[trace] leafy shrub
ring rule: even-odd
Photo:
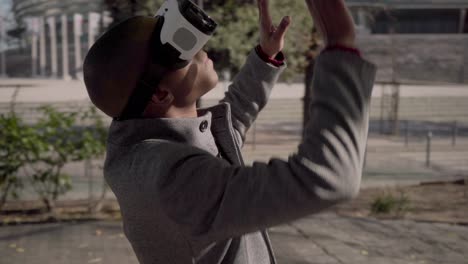
[[[18,170],[28,162],[27,153],[35,149],[34,141],[35,135],[31,128],[24,125],[20,119],[15,114],[9,114],[7,115],[0,115],[0,210],[9,197],[18,198],[19,194],[19,190],[23,188],[24,184],[22,180],[18,175]]]
[[[219,25],[214,36],[207,44],[206,49],[215,63],[216,70],[221,71],[226,70],[237,73],[245,61],[245,57],[258,43],[259,36],[258,13],[256,1],[252,0],[204,0],[204,9]],[[291,80],[303,73],[307,64],[306,54],[314,43],[317,43],[318,39],[312,35],[313,22],[305,2],[296,0],[277,0],[270,2],[270,9],[273,22],[277,26],[283,16],[290,15],[293,20],[286,36],[284,52],[287,57],[288,68],[281,77]],[[112,26],[121,21],[135,15],[154,15],[164,0],[144,0],[133,2],[125,0],[106,0],[105,3],[114,20]]]
[[[26,124],[13,113],[0,116],[0,182],[1,198],[0,209],[9,197],[18,198],[19,191],[24,187],[26,178],[45,205],[48,211],[52,210],[55,202],[59,196],[64,194],[72,188],[71,176],[62,172],[63,168],[68,162],[81,161],[101,156],[105,150],[106,130],[102,119],[93,107],[86,111],[68,113],[60,112],[49,106],[41,107],[38,111],[43,113],[43,117],[39,119],[37,123],[30,125]],[[21,168],[26,174],[25,180],[17,175]]]
[[[245,1],[251,3],[244,3],[240,4],[238,0],[228,0],[218,4],[213,5],[209,13],[219,24],[215,35],[207,44],[207,49],[215,62],[215,66],[218,71],[229,70],[233,73],[237,73],[245,62],[245,57],[258,43],[259,36],[258,13],[257,6],[254,1]],[[270,1],[270,9],[273,22],[276,25],[280,22],[282,17],[288,15],[292,16],[292,23],[286,36],[285,42],[284,53],[287,57],[288,67],[282,77],[290,80],[303,73],[307,64],[306,58],[306,54],[309,50],[311,45],[317,41],[312,35],[313,23],[306,5],[304,1],[290,0],[282,0],[280,1]]]
[[[371,206],[371,212],[375,214],[388,214],[394,212],[398,214],[405,212],[408,208],[409,204],[409,200],[407,196],[403,193],[400,194],[400,197],[396,197],[391,194],[392,193],[388,193],[377,197],[374,201]]]

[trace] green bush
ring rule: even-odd
[[[28,159],[26,154],[34,148],[34,139],[35,135],[30,127],[25,126],[17,116],[13,114],[6,115],[0,115],[0,210],[8,198],[18,198],[19,192],[24,186],[22,179],[18,177],[18,172],[20,168],[24,166]]]
[[[69,162],[85,160],[100,156],[105,152],[106,131],[103,121],[94,108],[82,112],[62,113],[47,105],[37,110],[44,115],[34,124],[26,124],[14,114],[2,115],[0,119],[1,138],[0,143],[0,174],[1,206],[5,203],[9,197],[18,198],[18,193],[24,186],[26,182],[31,185],[39,197],[45,204],[48,211],[52,210],[57,199],[72,188],[71,176],[62,172],[64,166]],[[27,176],[23,179],[17,175],[21,168]]]
[[[216,70],[221,71],[227,70],[234,74],[238,72],[245,60],[246,56],[259,42],[259,21],[256,0],[216,0],[210,1],[204,0],[204,9],[218,22],[219,26],[213,38],[208,42],[206,49],[215,63]],[[292,79],[304,73],[305,68],[308,64],[306,54],[314,43],[319,40],[312,34],[313,22],[305,2],[296,0],[270,0],[270,10],[274,25],[278,25],[282,17],[288,15],[292,17],[292,23],[285,41],[284,53],[287,58],[288,67],[282,77],[286,79]],[[143,0],[134,2],[123,0],[106,0],[105,5],[111,12],[114,22],[111,26],[129,17],[136,15],[154,15],[164,1],[160,0]]]
[[[228,69],[233,73],[237,73],[243,64],[249,51],[259,43],[259,17],[256,2],[239,4],[238,0],[227,0],[222,3],[213,6],[209,13],[219,24],[216,34],[207,44],[207,49],[215,62],[216,69],[220,71]],[[283,76],[287,79],[291,79],[304,72],[307,64],[306,56],[306,52],[310,50],[311,45],[316,41],[312,36],[313,23],[312,19],[304,1],[290,0],[276,0],[270,2],[270,9],[272,18],[274,25],[278,25],[282,17],[288,15],[292,17],[292,23],[286,36],[285,42],[284,53],[287,58],[288,67]]]
[[[405,212],[408,208],[409,204],[409,200],[407,196],[401,192],[400,197],[396,197],[389,193],[377,197],[374,201],[371,206],[371,212],[375,214],[388,214],[394,212],[398,214],[401,213]]]

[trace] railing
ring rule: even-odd
[[[386,113],[391,112],[393,104],[382,104],[382,97],[373,97],[371,105],[370,127],[363,186],[372,186],[378,184],[384,184],[397,177],[404,182],[413,183],[417,181],[445,180],[468,176],[468,96],[450,96],[426,97],[422,95],[418,97],[399,97],[398,120],[389,119]],[[288,99],[272,98],[248,133],[243,152],[247,164],[257,161],[267,161],[273,157],[287,159],[289,155],[295,152],[302,139],[303,98],[292,98]],[[89,199],[91,205],[95,203],[97,198],[113,198],[113,194],[105,186],[102,169],[104,157],[100,159],[67,165],[65,170],[72,175],[74,189],[61,199]],[[20,103],[0,103],[0,114],[13,110],[27,122],[33,122],[42,116],[35,110],[42,104]],[[89,107],[89,101],[78,101],[75,102],[51,103],[58,111],[73,112]],[[214,105],[218,100],[202,100],[202,106]],[[110,123],[110,118],[106,118],[105,122]],[[35,198],[26,194],[26,198]]]

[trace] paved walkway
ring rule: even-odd
[[[468,227],[439,224],[431,224],[408,221],[378,221],[370,219],[356,219],[337,216],[333,214],[320,214],[288,225],[272,228],[270,232],[273,245],[279,263],[290,264],[435,264],[466,264],[468,259]],[[81,222],[77,223],[65,223],[0,227],[0,264],[41,264],[45,263],[64,264],[102,263],[125,264],[138,263],[128,241],[124,236],[120,222]]]
[[[412,138],[409,145],[405,146],[404,138],[398,137],[391,137],[372,135],[368,138],[367,155],[362,184],[362,188],[373,187],[418,184],[422,182],[441,181],[448,181],[468,176],[468,138],[459,138],[456,146],[452,146],[450,137],[442,137],[433,139],[431,147],[430,166],[426,165],[427,154],[426,153],[426,141],[416,138]],[[253,144],[253,132],[249,133],[248,140],[243,152],[247,165],[255,161],[267,161],[273,157],[286,159],[293,153],[297,152],[297,146],[301,140],[300,136],[291,134],[280,135],[276,134],[272,135],[264,131],[258,131],[256,137],[256,145]]]
[[[4,79],[0,78],[0,103],[10,102],[16,88],[21,87],[16,99],[19,102],[60,102],[73,100],[77,101],[82,100],[88,100],[88,96],[83,82],[77,80],[67,81],[51,79],[15,79]],[[468,85],[443,84],[431,85],[433,86],[423,85],[401,85],[400,97],[415,97],[419,96],[430,97],[468,97]],[[304,97],[304,85],[301,83],[278,83],[273,91],[271,95],[271,99],[299,99]],[[203,97],[207,100],[221,99],[228,84],[224,82],[219,82],[218,86],[209,93]],[[377,98],[382,95],[382,89],[388,86],[378,84],[374,88],[372,97]]]
[[[368,141],[368,154],[361,184],[361,188],[413,185],[424,182],[447,181],[468,177],[468,138],[459,139],[456,147],[452,147],[449,137],[436,139],[433,142],[430,167],[426,166],[426,146],[424,141],[419,142],[415,141],[406,148],[401,138],[371,137]],[[242,151],[247,165],[251,164],[256,161],[267,162],[272,158],[279,158],[285,160],[293,153],[295,153],[300,140],[299,136],[290,135],[278,136],[259,131],[257,135],[257,144],[253,145],[249,139]],[[101,195],[103,181],[102,166],[103,160],[92,161],[94,167],[89,178],[85,176],[85,162],[80,162],[67,164],[63,172],[72,175],[73,189],[59,199],[88,199],[90,192],[95,198]],[[22,199],[33,199],[37,197],[34,190],[26,188],[22,195]],[[107,198],[114,198],[112,192],[108,191]],[[252,138],[251,133],[248,138]]]
[[[468,264],[468,227],[400,221],[380,221],[368,219],[356,219],[339,217],[333,214],[322,214],[288,225],[272,228],[271,235],[279,263],[294,264],[312,263],[317,264],[358,264],[398,264],[402,263],[425,264]],[[0,264],[39,263],[137,263],[128,242],[123,235],[120,222],[80,222],[70,223],[0,227]],[[424,140],[413,136],[409,146],[405,147],[402,138],[381,137],[373,135],[369,138],[366,168],[362,184],[363,188],[374,186],[412,184],[422,181],[447,180],[458,175],[468,175],[468,139],[460,138],[456,147],[452,147],[449,137],[434,138],[434,142],[431,168],[425,166],[425,149]],[[266,161],[273,156],[283,158],[294,152],[299,141],[300,117],[289,113],[283,117],[287,122],[276,124],[274,133],[266,121],[258,127],[257,134],[253,135],[253,128],[248,136],[249,140],[244,149],[244,155],[248,164],[255,160]],[[8,103],[15,90],[11,86],[20,83],[39,86],[35,88],[23,88],[18,95],[17,100],[24,103],[45,102],[61,102],[86,100],[87,96],[81,83],[46,80],[0,80],[0,105]],[[83,177],[83,163],[68,164],[65,171],[73,174],[74,188],[65,198],[86,198],[90,187],[94,188],[95,196],[100,191],[103,171],[95,170],[92,187],[88,178]],[[468,96],[467,87],[448,87],[449,91],[438,87],[430,89],[412,86],[406,88],[402,96],[417,96],[423,94],[427,96]],[[285,98],[300,99],[304,93],[300,85],[279,84],[271,98]],[[213,93],[207,96],[209,100],[218,98],[224,88],[222,83]],[[376,87],[375,97],[379,96],[379,87]],[[255,147],[253,143],[254,137],[256,141]]]
[[[431,166],[426,166],[426,142],[415,137],[411,139],[410,144],[406,147],[403,138],[372,135],[368,140],[367,157],[361,185],[362,188],[377,187],[386,187],[418,184],[422,182],[447,181],[468,177],[468,138],[459,138],[455,147],[452,146],[450,137],[435,138],[432,143]],[[287,132],[278,126],[275,133],[268,129],[259,127],[255,137],[256,145],[253,144],[253,131],[249,131],[247,142],[243,149],[243,154],[247,165],[256,161],[267,162],[272,158],[287,160],[290,155],[295,152],[301,139],[296,130]],[[63,172],[72,175],[73,189],[59,199],[87,199],[91,193],[96,197],[100,196],[102,188],[103,177],[101,167],[104,161],[96,159],[93,163],[94,168],[90,177],[85,177],[85,164],[82,162],[66,164]],[[26,189],[21,199],[35,199],[36,195],[33,189]],[[112,192],[108,191],[107,198],[113,198]]]

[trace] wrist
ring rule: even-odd
[[[274,59],[278,53],[278,52],[275,53],[270,51],[261,44],[260,44],[257,46],[258,48],[263,54],[264,55],[270,59]]]
[[[334,44],[328,44],[324,49],[322,52],[324,52],[336,50],[348,52],[358,55],[360,57],[362,57],[361,51],[353,45]]]
[[[349,37],[336,38],[328,39],[326,42],[326,46],[341,46],[350,48],[355,49],[357,49],[356,40],[356,38],[351,36],[347,36]]]
[[[272,57],[265,52],[261,45],[257,45],[255,49],[255,50],[257,54],[264,62],[269,63],[277,67],[279,67],[283,65],[285,60],[284,54],[280,51],[280,52],[276,54]]]

